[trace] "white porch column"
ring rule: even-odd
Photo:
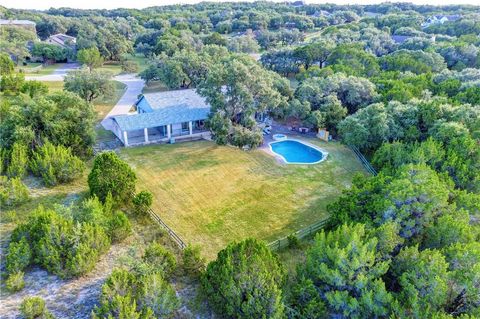
[[[127,146],[128,146],[128,135],[127,131],[123,131],[124,145]]]
[[[167,127],[167,136],[170,140],[171,136],[171,124],[168,124]]]
[[[144,133],[145,143],[148,143],[149,142],[148,135],[148,128],[144,128]]]
[[[192,135],[193,133],[192,121],[189,121],[189,135]]]

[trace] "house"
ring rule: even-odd
[[[325,17],[327,18],[331,16],[332,14],[330,12],[323,10],[318,10],[320,11],[315,11],[312,16],[315,17]]]
[[[136,114],[126,115],[118,115],[113,117],[113,132],[125,146],[145,144],[156,142],[173,142],[173,140],[189,140],[207,138],[211,135],[205,127],[205,122],[210,112],[210,107],[202,97],[196,93],[194,89],[188,89],[184,90],[179,90],[145,94],[141,96],[135,105],[137,110]]]
[[[430,25],[439,24],[443,24],[446,22],[452,22],[461,19],[461,15],[455,14],[457,15],[437,15],[429,17],[424,23],[421,24],[422,28],[426,28],[430,26]]]
[[[407,40],[413,36],[405,35],[392,35],[391,37],[393,41],[397,44],[401,44],[403,43]]]
[[[0,19],[0,27],[14,27],[26,29],[35,33],[36,33],[36,23],[32,21],[28,20],[14,20]]]
[[[48,37],[45,41],[47,43],[59,46],[63,48],[75,50],[76,46],[76,38],[65,34],[56,34]]]

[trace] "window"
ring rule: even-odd
[[[183,122],[182,125],[182,131],[188,131],[189,129],[189,122]]]

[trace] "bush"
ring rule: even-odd
[[[26,297],[22,302],[20,307],[20,311],[25,319],[47,319],[54,318],[50,313],[45,306],[45,302],[42,298],[38,297]]]
[[[117,242],[121,241],[127,237],[131,234],[131,226],[130,222],[128,218],[124,213],[120,211],[115,211],[112,215],[108,221],[107,232],[112,242]]]
[[[183,251],[183,268],[186,274],[195,277],[199,276],[203,272],[205,268],[205,259],[201,255],[200,246],[196,245],[188,245]]]
[[[295,248],[299,247],[299,241],[298,237],[294,234],[290,234],[292,235],[287,236],[288,246],[290,248]]]
[[[136,73],[139,71],[139,67],[137,63],[133,61],[125,60],[126,61],[122,61],[121,66],[122,72],[125,73]]]
[[[102,291],[100,297],[100,307],[95,307],[92,318],[170,318],[172,314],[179,306],[179,302],[171,285],[163,279],[160,273],[155,272],[144,275],[135,274],[123,269],[115,269],[102,286]]]
[[[217,313],[229,318],[284,318],[283,294],[281,289],[285,280],[285,272],[279,261],[263,243],[251,238],[238,243],[232,243],[218,253],[217,259],[209,263],[202,279],[202,288],[211,306]]]
[[[104,230],[101,226],[87,223],[74,222],[59,215],[54,210],[44,210],[41,206],[28,218],[27,222],[18,226],[13,232],[11,237],[13,242],[22,242],[22,240],[28,240],[31,245],[31,256],[33,261],[47,270],[63,278],[68,278],[78,276],[84,274],[92,269],[100,256],[108,249],[110,241]]]
[[[45,184],[49,186],[53,186],[62,183],[67,183],[80,177],[85,168],[85,164],[77,157],[72,154],[71,150],[61,145],[56,146],[48,142],[35,151],[30,162],[30,167],[33,173],[38,176],[41,176]]]
[[[24,270],[30,264],[32,256],[31,250],[29,245],[26,239],[22,238],[19,242],[12,242],[9,244],[8,251],[6,257],[6,269],[9,274],[15,273]]]
[[[25,177],[28,160],[28,150],[26,146],[17,142],[13,144],[10,156],[10,160],[6,172],[8,177],[12,178],[15,177],[21,178]]]
[[[164,248],[164,247],[157,243],[152,243],[146,248],[143,260],[151,266],[156,270],[167,276],[168,276],[175,270],[176,266],[176,261],[174,255],[169,251]]]
[[[18,177],[8,179],[8,178],[4,176],[0,176],[0,207],[13,207],[18,206],[28,201],[29,197],[29,193],[28,189]]]
[[[88,183],[91,195],[96,195],[104,203],[109,193],[110,193],[115,203],[128,203],[131,199],[135,190],[136,175],[127,163],[122,160],[113,152],[103,152],[95,158],[92,170],[88,177]]]
[[[135,195],[135,196],[132,201],[134,205],[135,212],[140,215],[146,215],[149,209],[150,209],[153,202],[153,194],[148,191],[142,191]]]
[[[6,280],[5,284],[8,291],[13,292],[17,292],[23,289],[25,285],[24,278],[24,272],[20,271],[19,271],[15,273],[11,273]]]

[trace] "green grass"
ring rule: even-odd
[[[99,99],[94,100],[94,104],[97,115],[98,120],[103,119],[118,101],[125,92],[126,85],[122,83],[117,81],[113,81],[114,83],[114,92],[112,95],[98,98]]]
[[[41,82],[47,85],[50,92],[62,91],[63,89],[64,82],[62,81],[43,81]]]
[[[52,74],[54,71],[64,65],[63,63],[57,63],[46,66],[44,66],[37,71],[34,71],[34,68],[39,66],[42,64],[40,63],[30,63],[26,66],[22,66],[18,67],[18,70],[22,70],[24,72],[26,76],[39,76]]]
[[[138,178],[138,190],[150,190],[154,195],[153,209],[183,238],[188,242],[201,244],[205,256],[212,259],[217,251],[233,240],[240,240],[247,237],[255,237],[268,242],[289,234],[327,217],[326,206],[337,198],[342,190],[350,185],[354,172],[364,172],[363,168],[349,149],[337,143],[326,143],[315,140],[308,140],[319,145],[330,153],[327,161],[316,165],[290,165],[280,164],[277,159],[262,150],[247,152],[231,147],[218,146],[211,142],[201,141],[171,145],[160,145],[121,149],[120,154],[136,171]]]

